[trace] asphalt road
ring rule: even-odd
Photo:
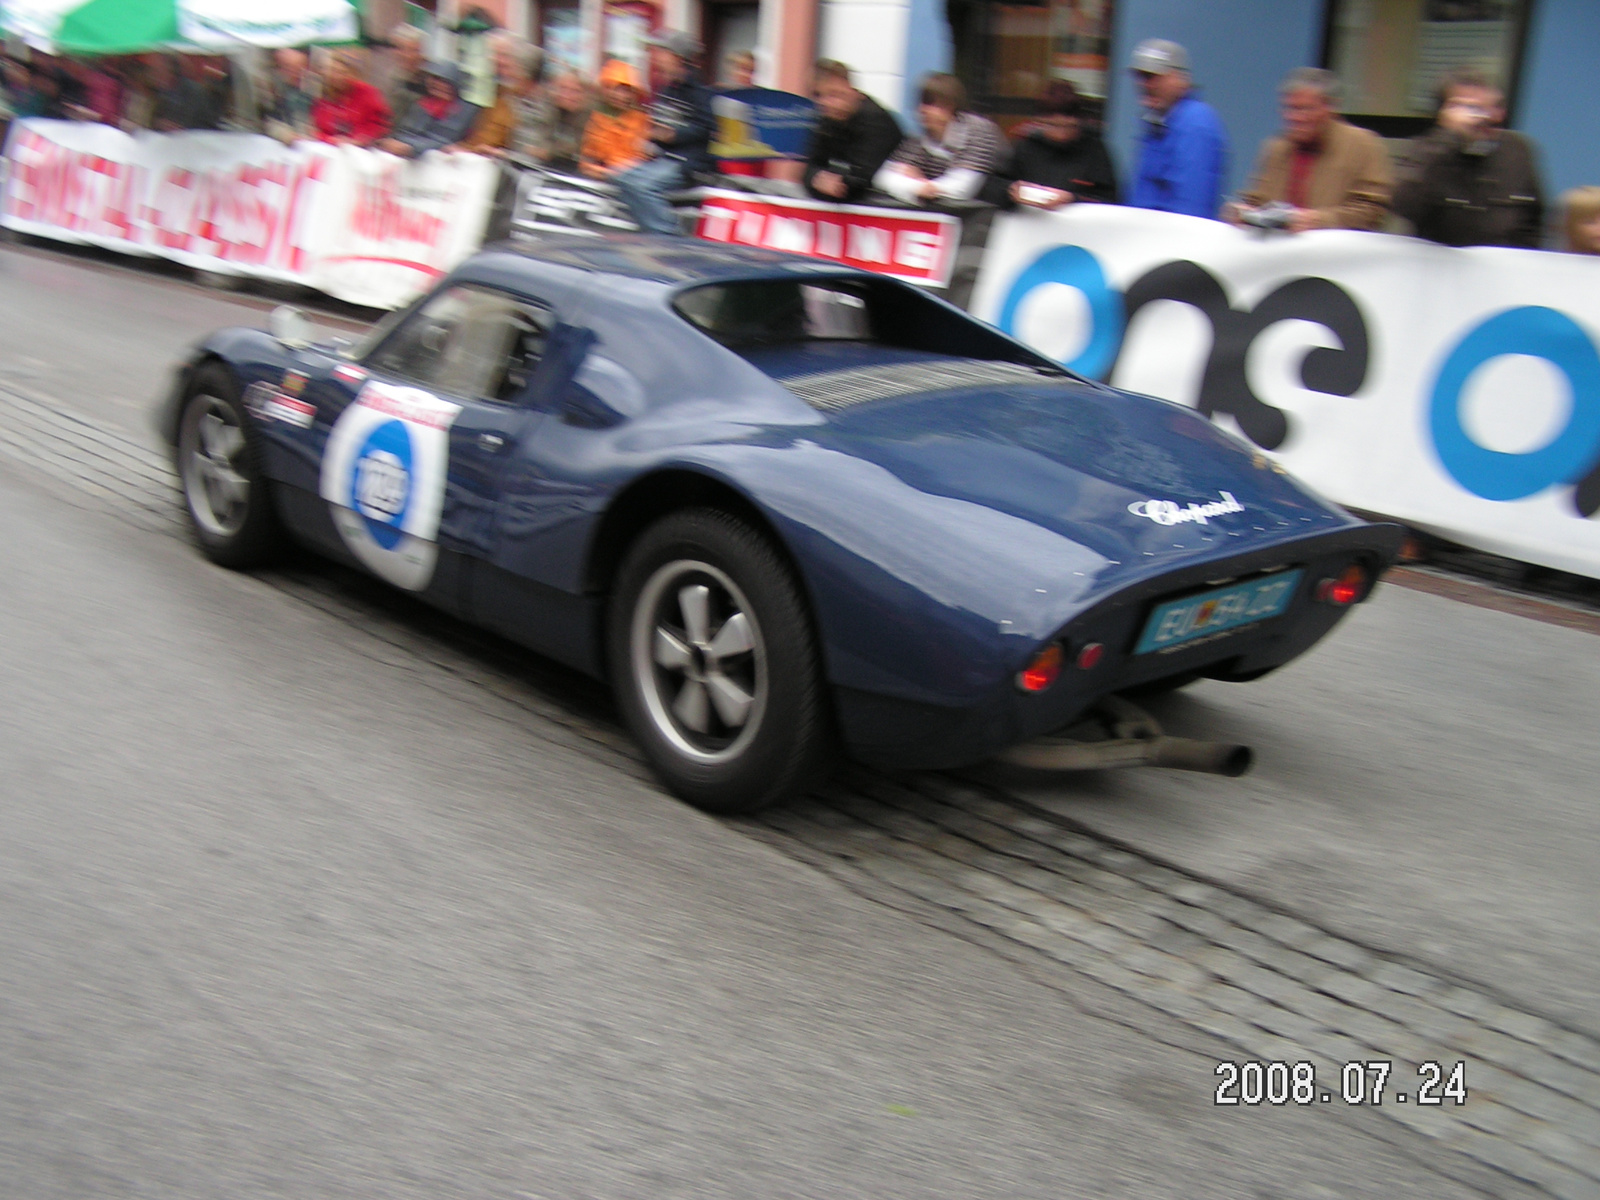
[[[1037,972],[911,912],[867,899],[736,825],[708,820],[666,797],[627,760],[461,673],[423,615],[400,613],[421,651],[407,654],[277,580],[218,572],[170,533],[135,526],[27,464],[0,460],[0,779],[0,1176],[15,1195],[913,1196],[1514,1194],[1512,1181],[1445,1168],[1435,1147],[1343,1110],[1216,1109],[1211,1102],[1219,1043],[1087,978]],[[1252,741],[1261,765],[1245,782],[1150,772],[1050,781],[990,777],[1013,795],[1290,914],[1593,1036],[1597,987],[1593,714],[1600,696],[1594,636],[1389,587],[1303,663],[1248,688],[1203,684],[1160,709],[1173,728]],[[210,326],[261,318],[264,307],[140,273],[0,249],[0,384],[149,441],[148,411],[175,353]],[[605,702],[559,678],[542,693],[579,711]],[[335,607],[352,598],[334,575]]]
[[[155,444],[150,418],[154,401],[179,357],[209,330],[232,324],[262,325],[279,300],[220,291],[191,282],[179,269],[155,260],[147,264],[93,251],[52,250],[39,245],[0,244],[0,383],[54,398],[69,408],[104,421]],[[341,333],[360,327],[348,318],[323,317],[323,326]],[[329,301],[330,307],[346,314],[352,310]]]
[[[1073,783],[1016,788],[1039,803],[1363,942],[1423,960],[1442,973],[1472,980],[1594,1033],[1600,1032],[1600,792],[1600,637],[1387,585],[1329,639],[1285,670],[1249,686],[1203,682],[1153,707],[1174,731],[1245,742],[1257,748],[1257,768],[1240,781],[1170,772],[1108,773]]]

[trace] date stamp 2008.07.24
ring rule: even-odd
[[[1245,1060],[1218,1062],[1214,1072],[1218,1080],[1213,1099],[1216,1105],[1309,1105],[1340,1102],[1351,1105],[1414,1104],[1425,1106],[1467,1103],[1465,1062],[1445,1063],[1427,1061],[1416,1065],[1414,1088],[1407,1081],[1412,1078],[1391,1060],[1350,1061],[1341,1065],[1338,1084],[1317,1079],[1315,1066],[1309,1061],[1294,1062]]]

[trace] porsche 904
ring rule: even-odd
[[[313,342],[291,312],[266,331],[234,327],[209,336],[181,366],[163,419],[199,547],[220,565],[261,565],[290,537],[613,685],[624,718],[667,786],[694,804],[718,811],[753,810],[813,784],[840,753],[883,767],[949,768],[1003,756],[1031,765],[1102,766],[1138,761],[1236,773],[1249,752],[1165,738],[1118,697],[1209,679],[1252,681],[1307,651],[1362,599],[1399,550],[1400,529],[1363,522],[1314,494],[1251,446],[1188,408],[1085,380],[939,299],[891,279],[784,254],[636,234],[488,248],[354,345]],[[1113,716],[1098,738],[1041,741],[1106,710]]]

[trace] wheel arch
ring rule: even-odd
[[[710,812],[747,812],[798,789],[802,792],[825,777],[841,743],[836,706],[815,602],[802,572],[773,519],[733,483],[693,467],[674,466],[641,477],[618,494],[601,518],[585,568],[585,586],[601,603],[598,666],[618,690],[619,705],[670,789]],[[630,687],[629,653],[630,629],[636,621],[638,590],[647,577],[627,565],[641,538],[659,554],[665,546],[670,553],[645,563],[653,572],[682,554],[677,538],[694,529],[722,535],[709,541],[730,551],[742,546],[747,567],[763,564],[764,578],[778,589],[768,593],[774,609],[749,604],[761,598],[753,591],[744,604],[764,628],[769,616],[776,621],[769,632],[786,631],[768,646],[769,662],[788,660],[771,678],[803,682],[797,691],[772,685],[768,704],[789,708],[788,719],[765,718],[767,724],[786,732],[776,744],[763,726],[746,749],[762,744],[762,765],[755,776],[739,757],[727,764],[744,778],[749,795],[729,793],[731,784],[686,768],[665,746],[659,727],[641,706],[646,688]],[[691,514],[698,518],[676,526],[666,541],[651,540],[649,529]],[[734,564],[727,569],[739,589],[751,586]],[[732,521],[750,532],[728,541]],[[752,541],[766,551],[751,559]]]
[[[583,585],[586,595],[608,595],[629,546],[651,525],[675,511],[702,507],[720,510],[743,519],[769,540],[797,580],[815,622],[815,606],[803,571],[773,520],[747,495],[726,480],[690,467],[662,468],[634,481],[614,498],[601,517],[584,565]]]
[[[157,426],[165,445],[176,453],[182,412],[195,378],[200,372],[215,364],[233,373],[237,380],[238,373],[222,354],[212,349],[202,349],[183,362],[176,370],[166,402],[159,411]]]

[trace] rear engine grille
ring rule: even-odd
[[[824,411],[839,410],[862,403],[899,396],[977,386],[1010,385],[1064,379],[1065,375],[1058,370],[1000,361],[976,359],[950,359],[937,362],[891,364],[812,373],[781,380],[786,387],[811,406]]]

